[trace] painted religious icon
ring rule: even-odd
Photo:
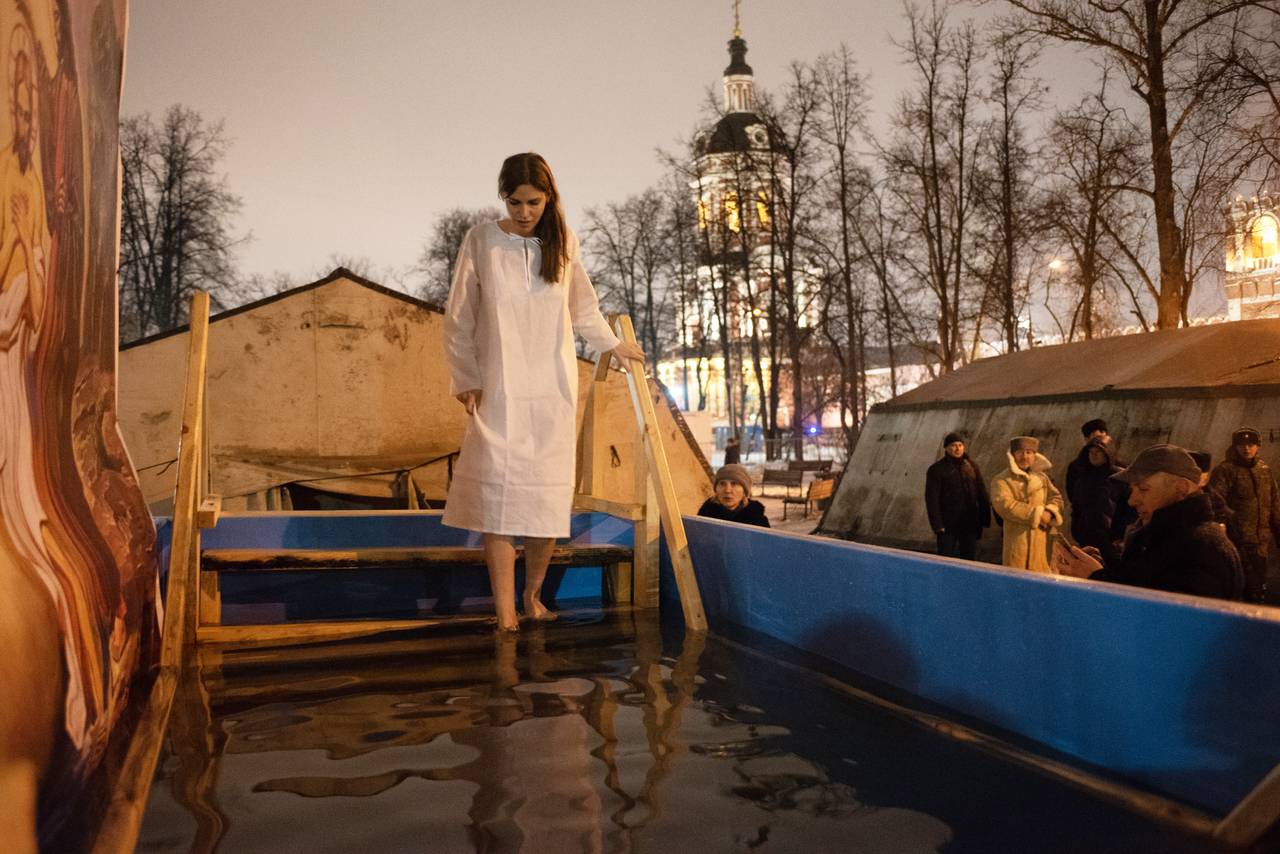
[[[92,772],[139,676],[154,663],[157,620],[155,533],[116,424],[115,399],[118,110],[123,56],[124,0],[0,0],[0,86],[5,102],[0,124],[0,391],[0,574],[8,573],[3,589],[26,592],[0,604],[0,621],[28,622],[41,613],[55,617],[58,671],[43,675],[62,692],[55,719],[59,783],[72,786]],[[41,720],[14,721],[18,716],[40,717],[42,710],[8,702],[0,707],[0,731],[39,731]],[[5,654],[41,660],[44,649],[7,649]],[[17,640],[33,646],[46,642],[37,626]]]

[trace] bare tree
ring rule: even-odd
[[[1049,130],[1046,162],[1052,177],[1046,218],[1051,234],[1069,253],[1069,271],[1076,295],[1070,307],[1070,320],[1064,332],[1069,341],[1078,329],[1086,340],[1094,337],[1101,319],[1098,307],[1109,300],[1109,291],[1124,289],[1134,315],[1145,329],[1148,325],[1140,295],[1147,292],[1154,298],[1158,291],[1139,260],[1144,220],[1133,204],[1138,199],[1124,189],[1142,180],[1141,133],[1127,118],[1123,110],[1108,104],[1109,77],[1105,73],[1098,92],[1083,99],[1076,108],[1058,113]]]
[[[231,223],[242,204],[218,170],[227,145],[222,122],[206,123],[198,112],[175,104],[158,124],[145,114],[126,118],[121,125],[122,182],[120,262],[120,339],[128,340],[178,327],[187,320],[191,293],[199,288],[209,292],[216,306],[224,306],[235,284],[233,249],[243,238],[233,237]]]
[[[817,327],[811,322],[817,291],[806,255],[811,253],[811,237],[818,211],[817,130],[822,104],[822,92],[816,70],[802,63],[793,63],[779,104],[764,103],[761,113],[769,130],[771,149],[763,164],[771,186],[767,191],[769,238],[769,297],[768,304],[771,377],[768,422],[776,430],[782,360],[778,358],[779,342],[786,348],[786,365],[789,375],[792,444],[796,459],[803,459],[803,442],[807,411],[805,403],[805,351]]]
[[[1238,55],[1253,45],[1246,36],[1273,22],[1280,9],[1275,0],[1149,0],[1103,3],[1092,0],[1005,0],[1020,13],[1022,31],[1097,50],[1123,70],[1130,87],[1146,107],[1150,163],[1150,185],[1133,188],[1151,199],[1161,272],[1157,296],[1157,326],[1174,329],[1184,318],[1194,279],[1188,266],[1187,223],[1189,198],[1184,188],[1180,198],[1179,169],[1197,170],[1197,163],[1209,164],[1195,153],[1203,150],[1204,138],[1196,139],[1198,126],[1202,134],[1209,123],[1223,124],[1266,86],[1239,74]],[[1273,69],[1267,71],[1263,80],[1274,81]],[[1202,186],[1214,181],[1196,180]]]
[[[437,216],[433,224],[430,238],[425,241],[411,276],[418,281],[417,296],[427,302],[442,306],[447,299],[452,282],[457,257],[463,239],[470,228],[480,223],[499,220],[503,215],[495,208],[491,206],[477,209],[455,207]]]
[[[1003,336],[1005,353],[1019,350],[1019,320],[1030,293],[1030,266],[1036,263],[1040,216],[1037,186],[1037,153],[1028,141],[1025,125],[1029,115],[1041,107],[1042,84],[1030,72],[1039,55],[1036,45],[1017,33],[997,32],[990,41],[991,69],[986,101],[994,110],[984,140],[982,169],[985,175],[976,198],[987,226],[978,242],[983,256],[977,263],[987,286],[983,302],[995,307],[994,317]],[[982,313],[980,311],[974,340],[979,338]]]
[[[976,118],[976,37],[970,24],[951,29],[947,20],[948,5],[934,3],[927,14],[910,2],[905,6],[911,34],[901,48],[915,72],[914,87],[902,95],[893,123],[893,136],[880,153],[895,201],[895,216],[914,237],[905,243],[900,259],[912,279],[934,299],[936,336],[935,353],[944,372],[953,371],[965,356],[960,330],[970,302],[965,273],[965,260],[970,247],[974,197],[977,180],[976,152],[981,140]]]
[[[857,137],[865,132],[867,98],[865,77],[857,70],[856,63],[846,44],[835,52],[821,56],[815,65],[819,91],[819,120],[814,131],[825,148],[830,167],[827,182],[836,218],[837,248],[835,254],[839,272],[839,293],[842,298],[844,319],[843,340],[835,331],[829,299],[824,301],[822,328],[839,364],[841,381],[838,390],[841,425],[847,450],[852,451],[866,409],[865,368],[866,335],[863,321],[864,293],[854,286],[854,266],[860,257],[855,219],[861,212],[858,202],[858,179],[861,172],[853,146]],[[853,424],[846,421],[849,413],[853,413]]]
[[[655,368],[674,331],[669,320],[667,276],[670,266],[669,247],[664,234],[664,207],[667,201],[658,189],[649,189],[620,203],[611,203],[601,208],[588,208],[586,237],[591,247],[592,277],[606,306],[625,312],[633,318],[638,339]]]

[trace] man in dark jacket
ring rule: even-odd
[[[1227,505],[1227,531],[1237,548],[1245,568],[1247,601],[1260,603],[1266,600],[1267,566],[1271,541],[1280,535],[1280,489],[1270,468],[1259,458],[1260,434],[1254,428],[1242,427],[1233,433],[1231,446],[1226,453],[1226,459],[1212,470],[1208,488],[1218,495]]]
[[[1219,524],[1214,521],[1209,496],[1199,488],[1200,471],[1188,451],[1173,445],[1155,445],[1143,451],[1126,470],[1113,476],[1130,487],[1129,504],[1136,510],[1143,525],[1127,541],[1122,554],[1091,575],[1092,579],[1154,589],[1232,600],[1243,599],[1244,574],[1238,554]]]
[[[990,523],[990,502],[986,486],[977,465],[967,455],[964,436],[958,433],[950,433],[943,439],[944,455],[929,467],[926,474],[925,499],[930,524],[937,538],[938,554],[973,560],[976,552],[976,543],[982,532]]]
[[[1081,546],[1092,546],[1098,549],[1107,563],[1117,558],[1128,525],[1137,517],[1128,503],[1129,490],[1126,484],[1111,478],[1123,469],[1114,460],[1114,443],[1104,433],[1089,440],[1069,468],[1067,496],[1071,507],[1071,537]]]

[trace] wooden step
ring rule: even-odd
[[[400,569],[425,569],[461,566],[482,566],[485,560],[482,547],[454,546],[433,546],[429,547],[365,548],[340,550],[318,549],[249,549],[219,548],[202,550],[201,569],[206,572],[241,573],[387,568]],[[632,549],[624,546],[610,545],[573,546],[563,545],[555,547],[551,560],[552,566],[597,566],[608,567],[632,561]],[[523,547],[517,549],[517,560],[523,560]]]

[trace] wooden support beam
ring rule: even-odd
[[[704,632],[708,627],[689,552],[688,543],[676,494],[659,428],[653,401],[646,381],[643,361],[630,359],[627,368],[627,380],[641,433],[648,467],[654,480],[663,529],[666,533],[668,550],[672,563],[687,629]],[[622,339],[632,343],[636,342],[633,326],[629,317],[622,315],[616,318],[617,332]]]
[[[202,567],[203,571],[238,572],[309,571],[370,568],[425,569],[455,566],[484,566],[483,548],[467,546],[415,547],[366,548],[341,550],[319,549],[208,549],[203,552]],[[553,552],[550,564],[560,566],[604,566],[631,559],[632,550],[625,546],[603,544],[585,546],[557,545]],[[523,546],[517,548],[517,560],[523,560]]]
[[[221,625],[222,620],[222,604],[220,590],[220,576],[217,571],[200,571],[199,626]]]
[[[203,530],[215,527],[221,514],[221,497],[217,495],[207,495],[201,500],[197,513],[197,526]]]
[[[638,474],[636,488],[644,500],[643,509],[633,526],[633,603],[640,608],[655,608],[659,607],[660,549],[661,519],[656,490],[649,466],[643,456],[634,462]]]
[[[201,447],[210,296],[198,291],[191,300],[191,330],[179,454],[178,475],[165,613],[161,636],[160,667],[116,778],[91,850],[97,854],[121,854],[134,851],[142,819],[184,661],[183,649],[194,641],[195,577],[199,551],[199,529],[195,524],[201,486]]]
[[[579,458],[579,468],[577,482],[577,491],[585,496],[598,497],[601,491],[600,472],[596,462],[598,447],[598,430],[605,417],[605,388],[612,356],[607,352],[598,355],[593,375],[593,380],[588,389],[578,444]]]
[[[599,512],[634,521],[643,518],[645,508],[643,504],[628,504],[611,501],[588,495],[579,494],[574,497],[574,510],[590,512]]]
[[[390,632],[471,624],[495,623],[497,617],[486,615],[457,615],[448,617],[392,620],[361,620],[310,622],[286,624],[224,626],[204,626],[197,631],[200,643],[227,644],[249,646],[286,643],[298,643],[332,641]]]

